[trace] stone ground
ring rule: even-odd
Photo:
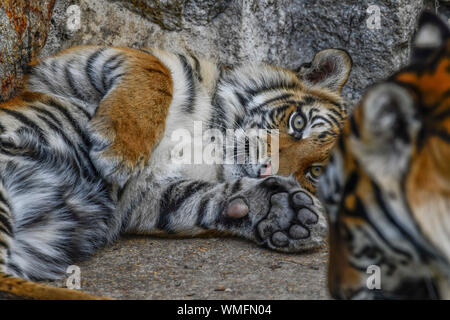
[[[81,270],[81,288],[88,293],[122,299],[329,299],[326,286],[327,247],[299,255],[283,254],[259,248],[252,243],[243,240],[227,238],[217,239],[164,239],[133,236],[124,239],[109,247],[102,250],[88,260],[78,264]],[[65,286],[66,279],[46,283],[56,286]]]

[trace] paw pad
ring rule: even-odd
[[[235,218],[236,219],[241,218],[247,215],[248,215],[249,209],[247,205],[243,199],[241,198],[238,198],[231,200],[226,211],[226,215],[231,218]]]
[[[310,234],[309,230],[305,228],[300,225],[292,225],[289,230],[289,235],[294,239],[303,239],[308,238]]]
[[[310,210],[306,208],[301,208],[303,209],[300,209],[297,215],[298,220],[307,225],[311,225],[317,223],[318,221],[318,217],[315,213]]]
[[[283,247],[289,244],[289,239],[287,235],[280,231],[276,232],[275,232],[272,237],[272,242],[276,245],[280,247]]]
[[[323,221],[319,224],[319,215],[321,212],[321,206],[316,203],[313,196],[307,192],[299,189],[298,183],[294,188],[291,180],[284,178],[272,177],[265,180],[264,186],[274,192],[271,196],[267,215],[258,223],[255,231],[260,242],[266,246],[280,251],[291,252],[300,251],[314,247],[321,242],[321,237],[324,232]]]
[[[298,206],[313,205],[313,199],[308,195],[304,192],[301,191],[297,192],[292,196],[293,205]]]

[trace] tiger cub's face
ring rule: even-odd
[[[320,181],[320,192],[328,208],[330,227],[330,254],[328,280],[331,294],[337,298],[449,298],[450,280],[450,69],[450,44],[448,27],[435,16],[424,13],[420,20],[419,29],[413,42],[414,47],[412,64],[394,75],[388,80],[369,89],[363,100],[345,126],[343,135],[333,153],[331,162]],[[331,185],[338,185],[337,196],[327,193]]]
[[[314,194],[318,178],[329,158],[329,154],[340,133],[344,121],[346,117],[347,107],[340,93],[349,75],[352,63],[349,55],[344,50],[328,49],[317,53],[314,59],[311,63],[304,65],[295,73],[285,69],[266,66],[267,70],[243,70],[247,73],[258,72],[269,74],[272,79],[279,77],[278,81],[281,85],[268,85],[266,89],[252,96],[246,104],[250,111],[248,115],[239,121],[240,128],[247,132],[251,128],[276,129],[278,134],[276,140],[269,134],[266,141],[268,156],[258,165],[245,164],[233,167],[234,171],[241,172],[247,176],[256,177],[274,174],[285,175],[294,174],[302,186]],[[263,73],[260,78],[265,78]],[[237,141],[245,141],[243,138]]]

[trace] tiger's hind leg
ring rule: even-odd
[[[26,91],[61,97],[77,106],[89,120],[88,128],[91,146],[90,153],[91,159],[103,178],[112,183],[125,184],[131,174],[138,173],[150,157],[153,149],[163,135],[173,92],[173,85],[171,71],[149,52],[126,48],[111,48],[91,46],[70,48],[54,56],[35,63],[29,69]]]
[[[131,175],[139,172],[148,161],[155,146],[162,137],[165,129],[165,123],[172,98],[172,82],[170,71],[156,58],[141,51],[121,49],[126,61],[126,68],[117,85],[102,99],[96,112],[89,125],[93,138],[93,146],[90,152],[92,160],[105,179],[123,186]]]
[[[13,226],[12,217],[6,195],[0,184],[0,299],[40,299],[51,300],[80,300],[103,299],[81,292],[67,289],[57,288],[35,283],[8,275],[6,272],[8,261],[9,249],[13,234]]]

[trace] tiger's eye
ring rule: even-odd
[[[318,177],[323,173],[323,167],[321,166],[312,166],[310,170],[312,175],[317,178]]]
[[[297,113],[291,119],[291,126],[294,130],[299,131],[303,129],[305,125],[305,123],[304,119],[301,115]]]

